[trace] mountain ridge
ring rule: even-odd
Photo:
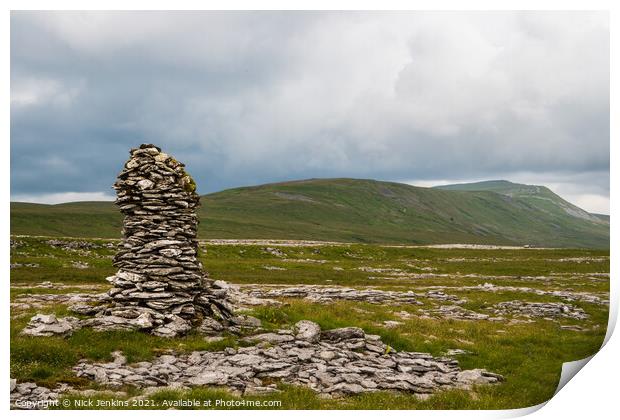
[[[246,239],[301,239],[396,244],[476,243],[483,244],[602,248],[609,248],[609,222],[597,215],[591,214],[564,200],[545,187],[494,181],[483,183],[450,185],[427,188],[392,182],[345,178],[320,179],[315,178],[235,188],[201,196],[202,206],[198,214],[202,222],[199,229],[199,238]],[[39,234],[92,237],[120,237],[121,216],[112,202],[79,202],[54,205],[11,203],[11,234]]]

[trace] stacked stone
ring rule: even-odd
[[[139,148],[131,150],[130,156],[114,185],[117,195],[116,203],[124,215],[122,244],[114,259],[114,265],[119,268],[118,272],[107,279],[115,286],[108,292],[114,304],[105,314],[129,318],[147,317],[144,324],[174,324],[176,328],[159,328],[160,335],[172,335],[189,329],[190,322],[203,315],[225,320],[231,316],[231,308],[224,298],[225,290],[217,293],[203,271],[201,263],[197,259],[197,226],[199,222],[195,211],[200,204],[194,181],[185,171],[184,165],[151,144],[142,144]]]

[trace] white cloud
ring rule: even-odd
[[[68,86],[60,81],[47,78],[41,78],[23,77],[16,75],[11,82],[11,97],[10,99],[12,107],[22,107],[48,104],[54,106],[69,107],[77,97],[84,90],[84,85],[83,81],[79,82],[72,86]]]

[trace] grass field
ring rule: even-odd
[[[585,320],[532,318],[530,322],[513,322],[511,315],[501,322],[427,318],[418,314],[439,305],[430,299],[421,299],[421,305],[381,305],[362,302],[340,301],[323,304],[299,299],[284,299],[286,306],[254,306],[250,313],[262,320],[265,327],[273,330],[289,326],[302,319],[314,320],[324,328],[359,326],[368,333],[377,334],[394,349],[427,352],[437,356],[450,349],[462,349],[469,353],[455,356],[464,369],[483,368],[505,376],[506,381],[499,385],[480,387],[471,392],[459,390],[439,393],[426,400],[421,400],[412,395],[382,392],[336,399],[321,399],[309,389],[280,384],[281,392],[271,397],[251,397],[259,401],[281,400],[281,408],[370,409],[482,409],[519,408],[539,404],[552,396],[558,382],[562,363],[586,357],[596,352],[602,343],[606,331],[608,308],[605,304],[572,301],[590,316]],[[487,314],[495,303],[517,299],[534,302],[566,302],[562,298],[541,292],[564,291],[607,299],[609,290],[609,252],[599,250],[543,249],[448,249],[393,247],[353,244],[261,244],[200,242],[200,259],[213,278],[248,287],[260,287],[305,284],[410,291],[422,294],[430,288],[440,290],[466,300],[461,307]],[[94,247],[67,249],[49,244],[50,238],[21,237],[13,236],[11,251],[11,376],[20,382],[31,381],[50,388],[62,382],[84,389],[97,389],[98,385],[74,376],[71,369],[80,359],[109,360],[111,351],[122,350],[130,361],[147,360],[169,349],[177,351],[214,350],[245,345],[233,336],[212,344],[195,334],[176,339],[166,339],[135,332],[97,332],[84,328],[69,338],[20,336],[19,332],[35,313],[68,314],[66,305],[53,300],[36,307],[23,304],[41,296],[101,292],[109,288],[104,278],[116,272],[110,261],[115,251],[109,240],[88,240]],[[182,398],[241,400],[226,390],[198,387],[188,391],[162,391],[147,397],[158,402]],[[104,394],[103,399],[127,401],[128,405],[141,400],[141,390],[124,388],[121,394]],[[493,291],[477,287],[489,282],[501,288]],[[396,314],[403,310],[413,315],[405,320]],[[529,288],[525,290],[501,289],[502,286]],[[400,322],[388,328],[384,321]],[[42,282],[52,282],[56,286],[50,287]]]

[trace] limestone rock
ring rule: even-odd
[[[481,369],[473,369],[459,372],[456,377],[456,381],[468,385],[472,385],[487,384],[499,382],[503,381],[505,379],[500,375],[485,371],[486,370]]]
[[[77,376],[93,380],[108,387],[125,385],[151,389],[155,387],[162,389],[173,386],[181,389],[188,386],[223,386],[240,395],[265,395],[279,390],[272,383],[276,381],[296,385],[307,386],[323,396],[340,396],[385,390],[413,393],[424,398],[440,390],[459,388],[468,389],[475,385],[493,385],[503,380],[502,376],[480,369],[461,371],[457,361],[446,357],[435,357],[427,353],[393,351],[380,353],[369,350],[364,346],[386,347],[378,336],[364,335],[362,330],[347,328],[328,331],[329,341],[323,339],[313,342],[295,339],[284,330],[262,336],[271,340],[271,344],[237,348],[227,348],[223,351],[200,351],[164,354],[150,361],[130,364],[118,353],[113,354],[114,363],[93,363],[84,360],[73,368]],[[358,348],[360,342],[363,346],[354,351],[348,348]],[[306,320],[302,325],[313,324]],[[286,341],[280,338],[287,335]]]
[[[289,334],[265,333],[257,335],[251,336],[247,338],[248,340],[265,341],[271,343],[280,343],[294,341],[295,337]]]
[[[226,384],[229,376],[221,372],[215,371],[204,371],[188,380],[191,385],[222,385]]]
[[[500,302],[494,306],[495,313],[500,314],[509,314],[530,317],[537,317],[553,319],[562,318],[570,318],[578,320],[585,320],[590,316],[581,308],[567,303],[547,302],[526,302],[515,300],[514,301]]]
[[[48,315],[38,314],[33,316],[24,330],[23,329],[21,334],[33,336],[52,336],[57,335],[68,336],[72,334],[74,330],[79,328],[79,320],[73,317],[57,318],[52,314]]]
[[[389,291],[374,289],[357,289],[337,286],[329,287],[313,285],[299,285],[297,286],[281,287],[253,288],[248,293],[251,297],[263,299],[272,298],[304,298],[314,302],[326,303],[338,300],[360,301],[377,304],[422,304],[418,299],[418,295],[411,291],[404,292],[398,291]]]
[[[307,341],[313,343],[315,343],[319,341],[321,333],[321,328],[317,323],[307,320],[303,320],[296,323],[294,327],[294,331],[296,332],[295,338],[298,340]]]
[[[18,383],[13,379],[11,379],[10,404],[10,409],[20,409],[33,410],[46,409],[50,407],[55,406],[60,395],[73,390],[71,387],[65,384],[60,384],[54,389],[50,389],[46,387],[39,386],[35,383],[27,382]]]
[[[322,340],[335,342],[357,338],[364,338],[364,332],[361,328],[355,327],[347,327],[343,328],[340,328],[324,331],[321,334],[321,338]]]
[[[240,315],[232,317],[230,321],[234,324],[246,328],[255,329],[261,327],[261,323],[260,319],[252,316],[246,315]]]

